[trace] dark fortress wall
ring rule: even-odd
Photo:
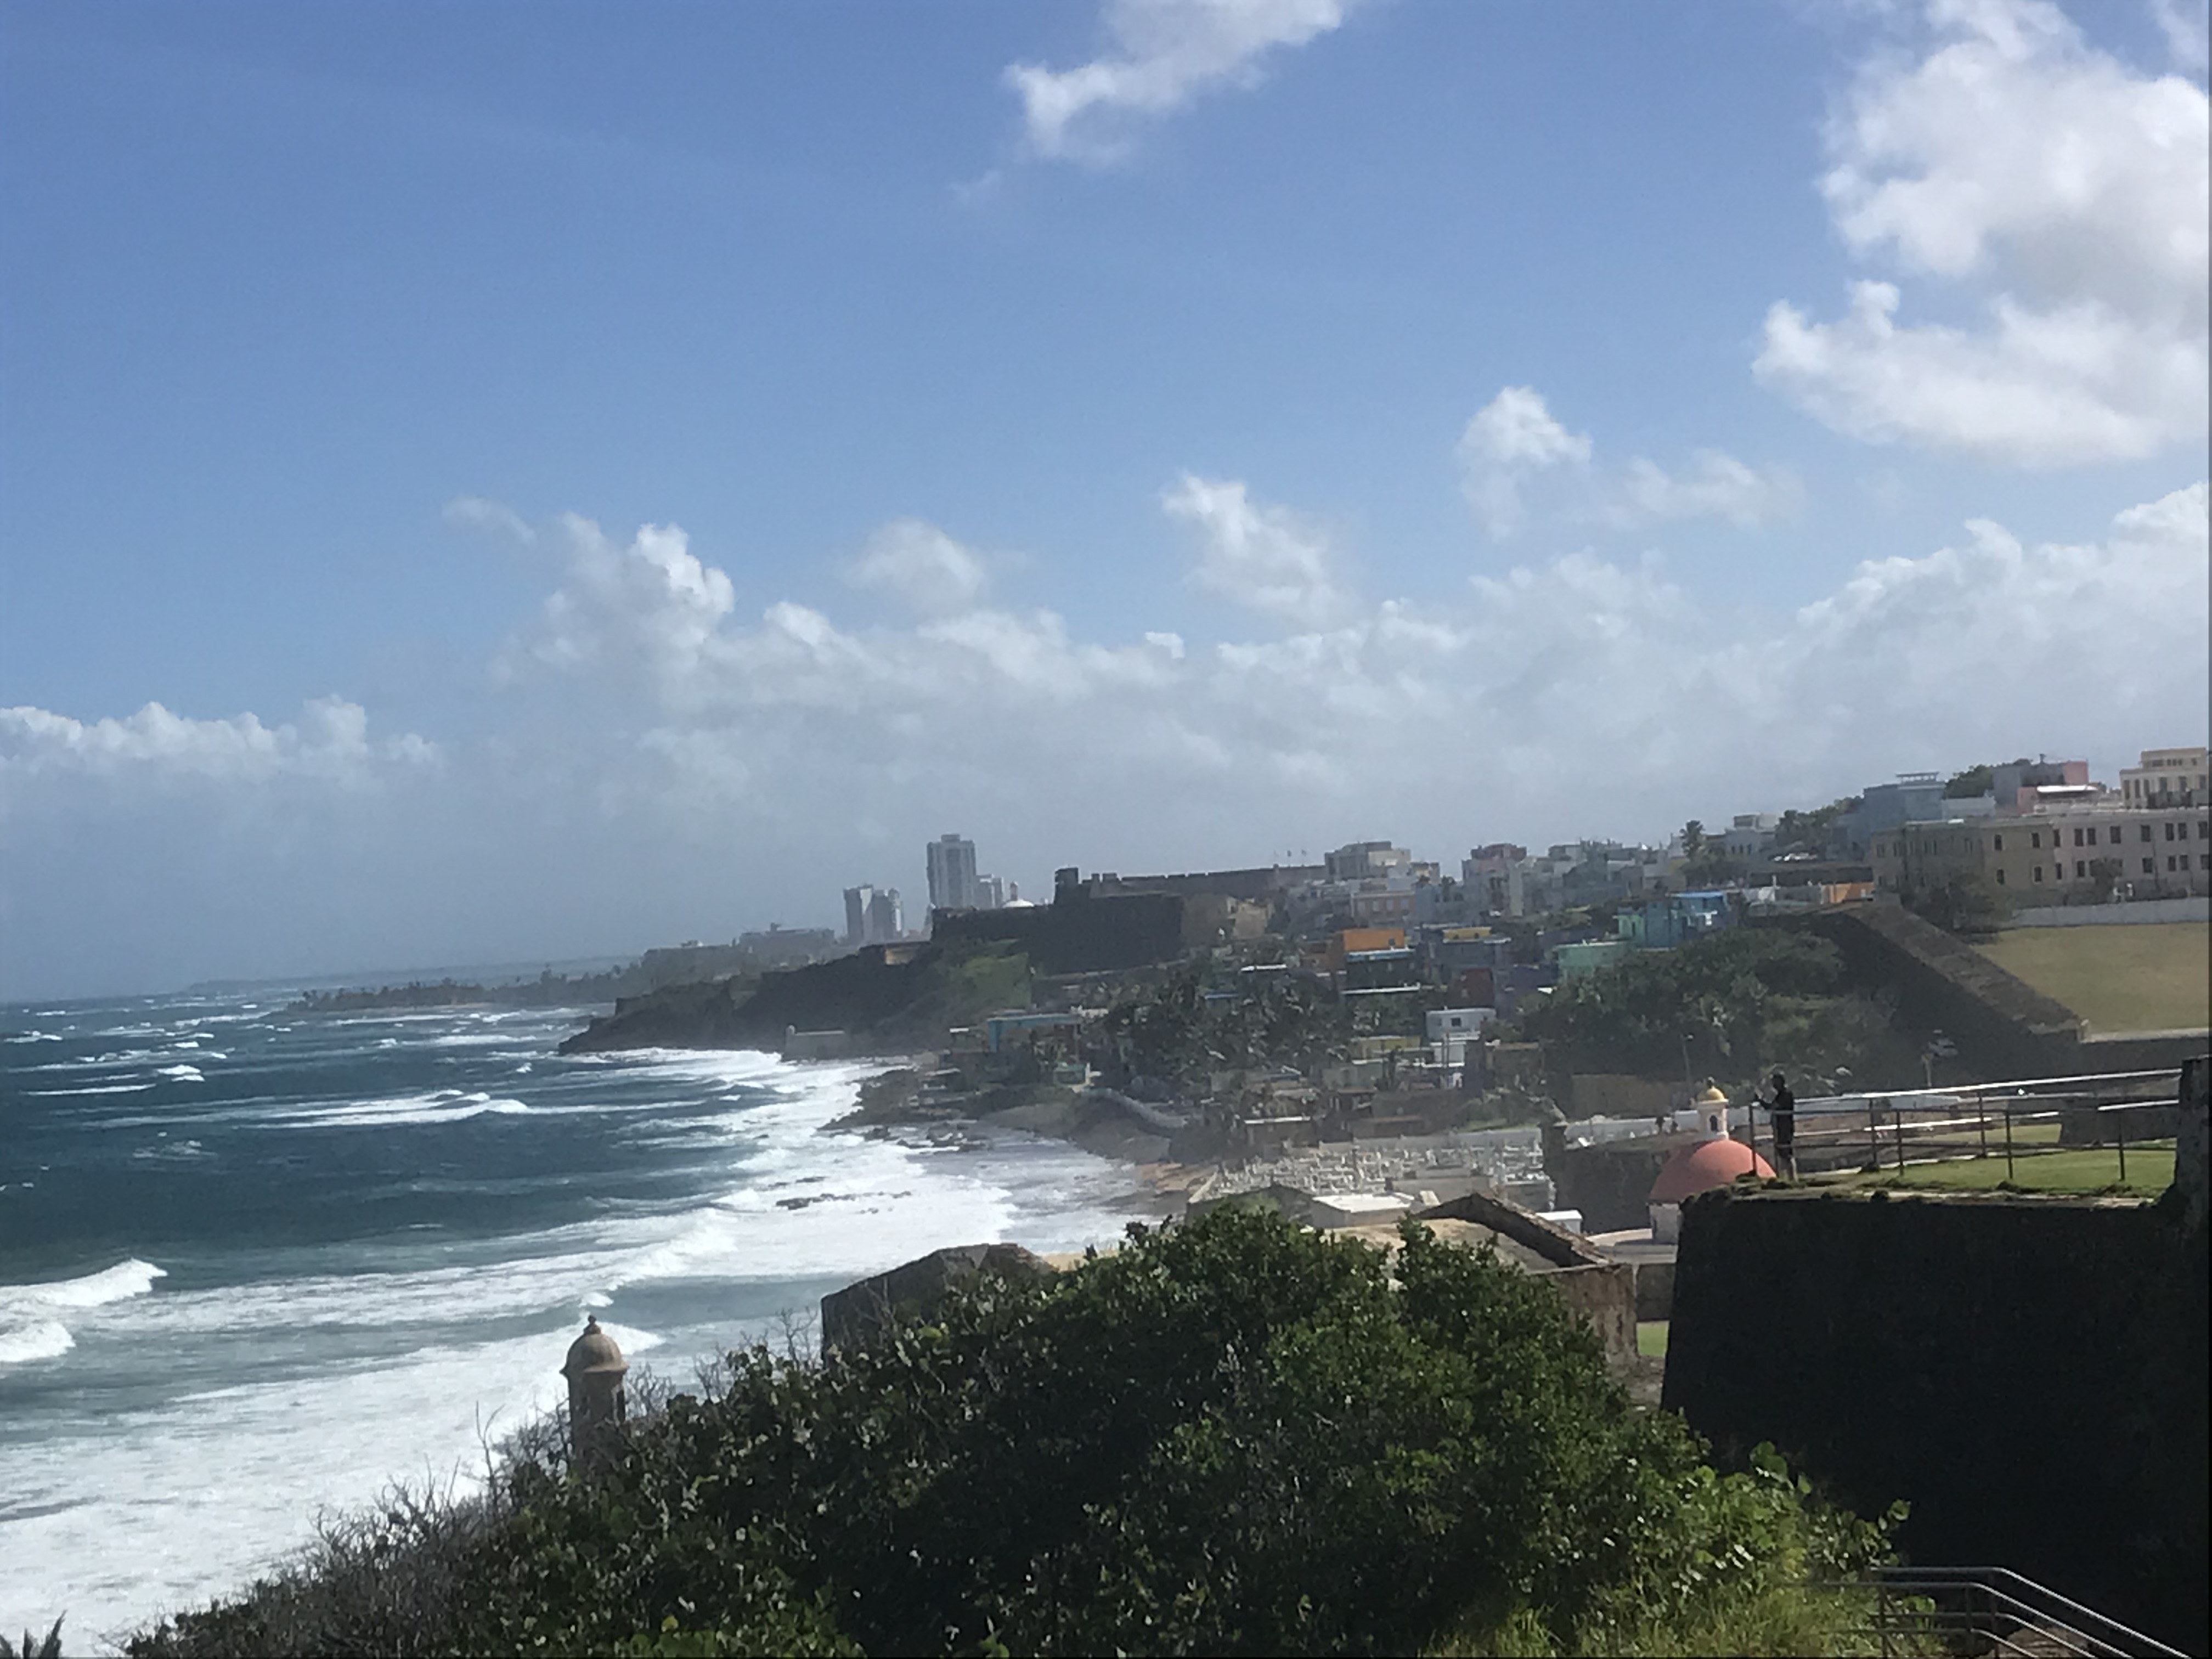
[[[2207,1652],[2207,1258],[2204,1227],[2185,1225],[2177,1193],[2160,1205],[1984,1196],[1854,1196],[1721,1191],[1692,1200],[1684,1209],[1663,1400],[1724,1451],[1770,1439],[1863,1513],[1904,1497],[1914,1508],[1903,1540],[1911,1559],[1928,1565],[2007,1565],[2190,1652]]]
[[[1170,894],[1139,894],[1095,898],[1079,890],[1060,894],[1051,905],[933,914],[933,940],[942,945],[959,941],[1012,945],[1024,951],[1038,971],[1051,975],[1129,969],[1176,959],[1182,951],[1183,899]]]

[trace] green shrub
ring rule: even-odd
[[[1607,1376],[1596,1343],[1547,1285],[1412,1228],[1395,1265],[1364,1246],[1320,1238],[1267,1213],[1230,1206],[1189,1226],[1134,1233],[1127,1249],[1042,1285],[981,1282],[932,1316],[817,1364],[755,1352],[739,1358],[718,1399],[680,1401],[638,1435],[623,1468],[599,1484],[548,1484],[478,1555],[470,1638],[488,1648],[562,1650],[720,1634],[733,1644],[807,1652],[949,1650],[1300,1652],[1414,1651],[1469,1632],[1539,1631],[1555,1650],[1698,1619],[1881,1553],[1884,1531],[1829,1516],[1771,1462],[1717,1476],[1674,1419],[1636,1412]]]
[[[680,1396],[631,1425],[620,1463],[593,1474],[519,1456],[476,1503],[409,1519],[380,1554],[372,1536],[132,1643],[137,1654],[297,1651],[720,1653],[1676,1651],[1686,1643],[1778,1652],[1829,1642],[1843,1625],[1808,1581],[1850,1577],[1887,1554],[1887,1528],[1828,1510],[1764,1450],[1744,1473],[1718,1474],[1674,1417],[1636,1410],[1608,1377],[1595,1339],[1546,1284],[1408,1224],[1395,1257],[1301,1231],[1268,1211],[1228,1206],[1188,1226],[1132,1231],[1127,1248],[1047,1281],[974,1280],[931,1315],[817,1360],[758,1348],[733,1356],[706,1399]],[[409,1587],[416,1619],[402,1629],[367,1592],[376,1569]]]

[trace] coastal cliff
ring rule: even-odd
[[[757,981],[734,978],[671,986],[617,1002],[613,1014],[599,1018],[561,1046],[562,1054],[607,1052],[644,1048],[779,1048],[788,1029],[843,1030],[854,1051],[897,1053],[940,1042],[948,1025],[967,1022],[994,1007],[1027,1005],[1030,965],[1025,954],[1000,946],[964,945],[869,948],[850,956],[762,975]]]

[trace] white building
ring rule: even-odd
[[[1780,820],[1778,815],[1768,813],[1735,814],[1729,828],[1722,836],[1723,850],[1729,858],[1747,862],[1769,851],[1774,844]]]
[[[975,846],[972,841],[949,832],[927,845],[926,856],[929,902],[933,910],[963,910],[979,908],[980,900]]]
[[[861,945],[894,942],[904,929],[900,896],[896,889],[876,889],[867,884],[844,890],[846,921],[845,939],[848,945]]]

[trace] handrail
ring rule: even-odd
[[[1973,1587],[2035,1620],[2036,1629],[2061,1641],[2075,1638],[2085,1653],[2130,1656],[2130,1659],[2185,1659],[2179,1650],[2007,1567],[1888,1567],[1878,1570],[1881,1579],[1892,1589]],[[1999,1585],[2016,1586],[2021,1595]],[[2056,1627],[2047,1621],[2062,1619]]]
[[[1915,1095],[1990,1095],[1993,1093],[2023,1093],[2030,1088],[2046,1088],[2060,1084],[2131,1084],[2149,1078],[2178,1078],[2182,1066],[2159,1066],[2156,1071],[2100,1071],[2097,1073],[2075,1073],[2072,1078],[2004,1078],[1984,1084],[1946,1084],[1941,1088],[1863,1088],[1847,1095],[1809,1095],[1796,1104],[1801,1111],[1826,1102],[1850,1102],[1878,1094],[1884,1099],[1908,1099]]]
[[[1897,1637],[1972,1637],[1978,1650],[2033,1659],[2057,1650],[2075,1659],[2184,1659],[2177,1650],[2006,1567],[1917,1567],[1899,1565],[1875,1569],[1867,1580],[1819,1582],[1816,1589],[1873,1590],[1876,1597],[1869,1627],[1887,1655]],[[1917,1599],[1929,1605],[1898,1606],[1899,1597]]]

